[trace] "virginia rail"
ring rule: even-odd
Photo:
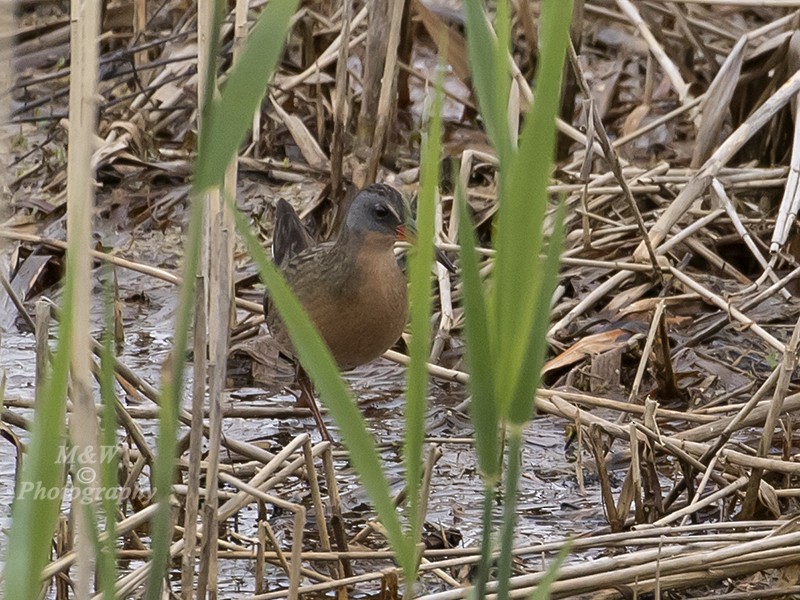
[[[291,205],[283,199],[278,199],[273,240],[273,259],[328,346],[340,370],[348,370],[371,361],[378,357],[399,339],[405,326],[408,312],[406,279],[392,250],[396,240],[414,240],[414,232],[404,200],[397,190],[386,184],[374,184],[364,188],[355,196],[348,210],[345,221],[336,240],[315,245]],[[301,393],[297,404],[309,406],[324,439],[331,439],[313,396],[313,386],[301,365],[297,362],[289,336],[277,313],[270,307],[269,296],[265,295],[264,308],[267,325],[281,352],[295,361]],[[452,271],[452,265],[443,253],[437,253],[437,259]]]

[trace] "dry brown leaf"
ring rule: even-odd
[[[326,171],[330,168],[328,159],[311,133],[299,117],[288,114],[273,97],[273,106],[278,116],[287,128],[289,132],[309,166],[322,171]]]
[[[709,88],[700,107],[701,120],[696,139],[691,164],[692,168],[697,168],[707,160],[718,144],[725,119],[729,112],[730,102],[739,81],[744,55],[744,49],[746,45],[746,37],[742,36],[734,47]]]
[[[652,283],[648,282],[623,291],[617,294],[607,305],[604,310],[613,313],[619,312],[622,308],[630,305],[640,298],[652,288]]]
[[[628,135],[639,129],[643,120],[649,113],[651,109],[650,104],[641,104],[631,111],[626,118],[621,129],[621,134],[623,137]]]
[[[547,362],[542,370],[544,374],[576,363],[588,356],[602,353],[625,346],[631,333],[620,328],[584,337],[556,357]]]
[[[688,301],[693,301],[699,298],[698,294],[690,293],[678,295],[660,298],[661,297],[647,298],[633,302],[625,307],[620,309],[616,316],[622,316],[635,313],[651,311],[655,309],[657,304],[663,301],[668,306],[681,305]]]
[[[773,486],[767,483],[762,479],[759,483],[759,498],[764,505],[770,512],[773,518],[777,519],[781,517],[781,511],[777,495]]]
[[[614,388],[618,388],[620,384],[621,365],[622,353],[623,348],[617,347],[611,350],[592,355],[591,366],[590,391],[595,394],[602,393]]]
[[[420,1],[416,0],[414,4],[414,8],[419,16],[426,31],[437,46],[440,53],[446,52],[447,63],[451,65],[456,76],[464,82],[470,81],[471,75],[467,57],[467,46],[465,38],[450,27],[437,15],[430,10]]]
[[[616,98],[619,87],[620,77],[624,71],[625,67],[625,60],[621,60],[616,63],[616,68],[611,69],[610,74],[592,85],[592,93],[595,100],[595,108],[602,119],[605,119],[613,105]]]
[[[791,564],[778,569],[778,575],[776,587],[780,588],[784,588],[798,585],[800,582],[800,565],[793,563]]]

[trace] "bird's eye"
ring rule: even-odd
[[[375,214],[378,218],[383,219],[389,215],[389,211],[387,207],[380,204],[375,206],[374,210]]]

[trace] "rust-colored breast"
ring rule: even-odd
[[[284,271],[287,280],[329,347],[340,369],[347,370],[375,359],[398,340],[405,326],[407,317],[407,291],[406,280],[398,266],[392,251],[384,245],[370,244],[367,239],[355,252],[344,252],[334,245],[324,244],[302,253],[293,259]],[[293,354],[293,349],[283,325],[274,310],[267,313],[267,323],[274,338],[286,353]]]

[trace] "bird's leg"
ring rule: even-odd
[[[322,437],[324,441],[333,441],[324,422],[317,403],[314,396],[313,384],[302,366],[298,364],[297,371],[297,380],[301,391],[300,396],[297,401],[297,406],[307,406],[311,411],[313,417],[316,422]]]

